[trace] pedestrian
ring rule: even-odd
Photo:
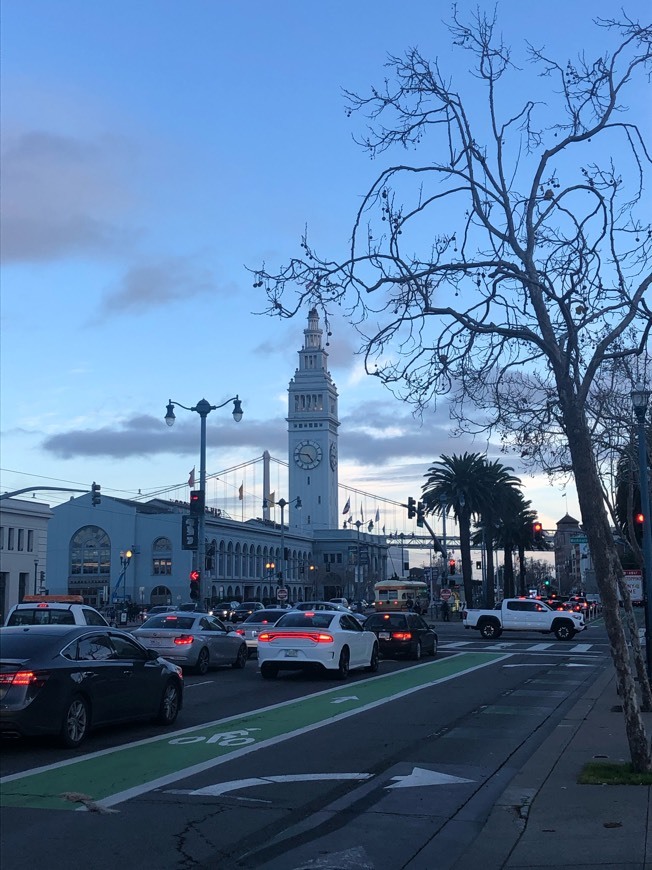
[[[449,605],[447,601],[442,601],[441,608],[442,617],[443,621],[450,621],[450,610]]]

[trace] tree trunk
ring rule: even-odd
[[[487,609],[491,609],[495,606],[494,587],[495,583],[494,570],[493,546],[494,546],[493,538],[485,532],[483,540],[484,546],[486,577],[486,599],[482,605]]]
[[[504,546],[504,565],[503,588],[504,598],[511,598],[515,596],[515,587],[512,550],[510,546]]]
[[[623,704],[625,723],[632,765],[637,772],[652,771],[652,758],[636,692],[624,629],[621,619],[617,594],[618,578],[622,578],[622,570],[615,547],[591,444],[590,432],[573,387],[559,378],[558,383],[561,410],[572,460],[583,525],[586,532],[603,606],[603,612],[616,674],[618,692]]]
[[[638,627],[634,613],[629,590],[622,576],[618,580],[618,585],[623,603],[623,609],[624,617],[628,630],[633,658],[640,689],[641,703],[641,709],[646,712],[652,711],[652,693],[647,672],[647,663],[641,647],[638,632]]]
[[[474,603],[473,598],[472,575],[471,552],[470,515],[466,508],[462,508],[459,517],[461,560],[462,562],[462,572],[465,601],[467,607],[472,607]]]
[[[519,557],[519,595],[524,596],[526,595],[526,573],[525,550],[523,546],[519,545],[518,549]]]

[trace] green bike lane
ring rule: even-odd
[[[357,682],[348,682],[315,694],[155,737],[0,778],[0,807],[75,810],[79,807],[64,796],[72,793],[82,794],[103,807],[109,807],[202,772],[225,762],[331,724],[410,694],[491,665],[510,656],[503,653],[460,653],[453,656]]]

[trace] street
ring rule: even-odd
[[[518,633],[490,643],[456,623],[437,624],[441,648],[437,657],[416,663],[383,659],[378,675],[355,673],[345,682],[290,673],[270,682],[261,680],[253,658],[243,671],[223,670],[186,678],[185,706],[172,732],[148,724],[96,732],[77,754],[37,741],[4,741],[2,763],[3,868],[11,870],[32,861],[66,868],[132,866],[147,868],[264,868],[282,870],[301,867],[448,868],[479,831],[494,802],[527,757],[552,730],[581,691],[610,663],[606,634],[599,620],[569,643],[558,642],[552,636]]]

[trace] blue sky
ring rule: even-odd
[[[5,0],[2,7],[2,378],[1,382],[2,492],[35,485],[84,486],[97,479],[106,493],[127,497],[184,482],[198,459],[199,419],[181,410],[173,431],[162,422],[169,397],[191,406],[204,397],[216,405],[238,392],[246,416],[237,427],[226,409],[209,416],[208,472],[231,467],[269,450],[274,457],[286,457],[287,384],[296,366],[305,318],[281,322],[261,314],[266,302],[244,266],[279,266],[297,253],[305,225],[321,250],[344,250],[361,195],[381,169],[352,142],[362,119],[346,117],[342,89],[364,91],[383,80],[385,57],[415,45],[441,62],[459,82],[470,84],[465,55],[453,51],[442,22],[451,7],[435,2],[252,0]],[[486,442],[451,438],[445,401],[419,421],[373,379],[364,377],[353,331],[337,318],[332,328],[330,367],[340,393],[340,482],[400,501],[419,493],[427,467],[442,454],[486,449]],[[584,48],[609,47],[579,3],[526,4],[507,0],[497,5],[501,28],[527,74],[515,79],[509,98],[523,95],[538,82],[523,61],[524,39],[546,47],[562,61]],[[527,494],[548,528],[567,511],[579,517],[574,491],[522,473],[516,457],[502,458],[523,475]],[[614,2],[594,0],[590,16],[612,16]],[[645,16],[647,2],[624,3],[630,16]],[[55,505],[67,496],[54,494],[47,499]]]

